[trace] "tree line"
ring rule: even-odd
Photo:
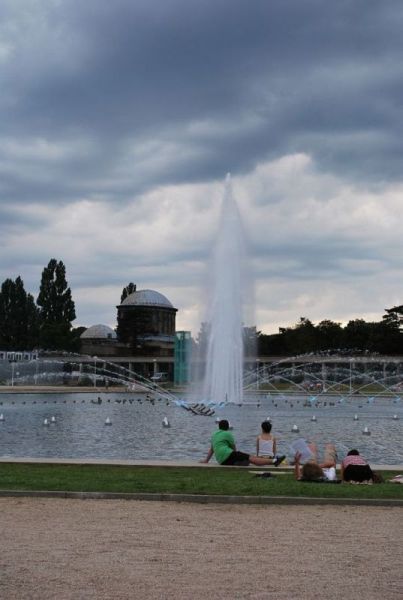
[[[67,283],[65,266],[63,262],[52,258],[42,272],[39,293],[36,302],[32,294],[26,292],[22,278],[18,276],[15,280],[8,278],[2,284],[0,290],[0,350],[24,350],[29,351],[35,349],[80,352],[80,337],[87,327],[73,328],[72,323],[76,318],[75,306],[70,288]],[[136,285],[132,281],[123,288],[121,295],[121,304],[127,296],[136,291]]]
[[[359,351],[369,353],[377,353],[385,355],[403,355],[403,305],[386,309],[381,321],[377,322],[367,322],[362,319],[350,320],[344,327],[339,323],[328,320],[321,321],[318,325],[314,325],[309,319],[301,317],[298,323],[291,327],[280,328],[277,334],[268,335],[258,331],[256,334],[258,355],[268,355],[289,356],[313,352],[334,351]]]
[[[36,302],[32,294],[26,292],[23,281],[19,275],[15,280],[8,278],[2,283],[0,291],[0,349],[5,350],[31,350],[38,348],[49,350],[79,351],[79,336],[85,328],[72,329],[72,322],[76,319],[75,306],[66,278],[66,271],[64,263],[53,258],[43,270],[41,280],[39,292]]]
[[[33,296],[25,291],[23,280],[19,276],[14,280],[8,278],[2,283],[0,291],[0,350],[32,350],[36,348],[80,352],[80,336],[86,327],[72,328],[72,322],[76,319],[75,305],[66,278],[66,269],[64,263],[52,258],[42,272],[40,287],[36,303]],[[396,355],[403,355],[403,305],[387,308],[380,322],[367,322],[362,319],[351,320],[344,327],[339,323],[326,319],[315,325],[308,318],[302,317],[294,326],[282,328],[275,334],[265,334],[253,327],[244,327],[244,345],[246,354],[289,356],[312,352],[358,350],[363,352]],[[202,350],[206,343],[208,326],[203,322],[195,346]],[[132,282],[122,289],[121,302],[137,288]]]

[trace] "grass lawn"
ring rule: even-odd
[[[328,498],[360,498],[403,499],[403,486],[387,482],[397,471],[383,472],[384,483],[372,485],[331,484],[298,482],[294,480],[292,473],[283,474],[275,473],[273,478],[256,477],[248,468],[219,469],[174,467],[139,467],[96,465],[62,465],[3,463],[0,467],[0,490],[73,491],[87,492],[162,493],[258,496],[297,496]]]

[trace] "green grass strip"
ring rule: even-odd
[[[265,479],[255,476],[246,469],[217,469],[174,467],[149,467],[97,465],[60,465],[13,463],[2,463],[0,467],[0,490],[39,491],[105,492],[130,493],[162,493],[255,496],[280,496],[326,498],[348,498],[403,499],[403,486],[386,481],[398,471],[383,472],[384,483],[373,485],[329,484],[296,482],[291,473],[283,474],[274,473],[274,477]]]

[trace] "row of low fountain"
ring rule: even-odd
[[[56,418],[57,417],[53,416],[49,419],[50,418],[44,418],[43,423],[44,426],[48,426],[52,424],[56,424]],[[169,428],[171,425],[167,417],[164,417],[162,424],[163,427]],[[112,425],[112,420],[108,416],[105,420],[104,425],[108,426]],[[1,413],[0,416],[0,423],[4,423],[6,420],[3,413]]]

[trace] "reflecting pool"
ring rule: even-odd
[[[332,440],[336,445],[339,457],[343,457],[349,448],[356,447],[371,463],[403,464],[403,406],[399,399],[354,397],[346,399],[335,397],[323,398],[319,406],[304,406],[307,402],[303,396],[289,396],[250,398],[241,406],[231,405],[216,407],[214,416],[197,416],[164,398],[147,399],[145,395],[125,393],[107,393],[7,394],[0,394],[0,436],[0,457],[79,458],[137,460],[197,460],[205,456],[212,431],[217,427],[215,418],[227,418],[232,425],[238,448],[246,452],[255,453],[255,438],[259,431],[261,422],[269,416],[273,425],[273,432],[278,440],[278,452],[289,455],[291,442],[299,437],[316,441],[319,445]],[[364,426],[369,428],[371,435],[363,435]],[[293,425],[298,425],[299,433],[291,432]],[[163,421],[166,416],[170,426],[164,428]],[[109,427],[104,424],[108,417],[112,423]]]

